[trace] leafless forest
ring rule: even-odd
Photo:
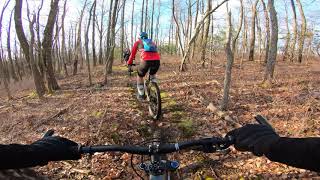
[[[151,121],[147,116],[146,105],[135,100],[135,88],[128,85],[136,80],[127,76],[127,68],[121,54],[126,48],[130,49],[142,31],[147,32],[156,44],[161,55],[161,67],[158,74],[163,106],[163,116],[157,127],[171,133],[167,137],[173,141],[214,135],[221,136],[235,127],[254,122],[253,118],[255,114],[261,114],[267,117],[281,135],[298,137],[319,136],[320,114],[320,2],[316,0],[121,0],[0,0],[0,143],[29,143],[39,138],[48,129],[54,128],[57,134],[68,137],[82,144],[133,144],[148,138]],[[269,161],[263,157],[256,157],[248,153],[240,153],[233,149],[231,153],[210,155],[193,152],[173,155],[187,171],[180,178],[209,179],[270,178],[279,179],[306,178],[319,177],[316,173],[290,167]],[[130,156],[126,154],[100,154],[77,161],[50,163],[46,166],[34,169],[37,175],[53,179],[67,178],[74,179],[131,179],[136,178],[130,167]],[[138,53],[135,61],[140,61]]]

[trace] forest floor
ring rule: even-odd
[[[153,122],[148,115],[147,104],[136,100],[134,84],[135,78],[128,78],[126,66],[120,65],[115,65],[106,87],[101,87],[97,84],[103,80],[103,67],[97,67],[93,74],[94,85],[89,88],[86,73],[82,72],[77,75],[58,80],[62,88],[40,100],[32,90],[17,91],[14,95],[16,99],[8,101],[0,98],[0,143],[30,143],[40,138],[49,129],[54,129],[56,135],[64,136],[82,144],[135,144],[152,137],[153,129],[161,130],[170,142],[211,136],[222,136],[235,127],[207,108],[210,103],[218,108],[222,95],[224,72],[224,60],[214,61],[212,66],[203,69],[199,66],[189,67],[188,72],[178,72],[178,58],[172,57],[163,57],[161,68],[158,75],[162,98],[163,116],[158,122]],[[277,62],[274,85],[268,86],[261,84],[265,67],[257,62],[244,62],[241,69],[238,63],[234,65],[229,109],[226,113],[236,122],[241,124],[255,123],[254,118],[256,114],[265,115],[280,135],[295,137],[320,136],[320,68],[319,59],[302,64],[292,64],[285,62]],[[256,157],[249,153],[238,152],[231,147],[231,152],[227,154],[218,153],[206,154],[198,152],[180,152],[169,156],[170,159],[178,160],[182,170],[179,172],[181,179],[200,179],[204,178],[223,179],[249,179],[253,178],[272,179],[285,179],[320,178],[317,173],[291,167],[270,161],[264,157]],[[87,156],[78,161],[51,162],[46,166],[34,168],[37,173],[44,177],[51,179],[139,179],[134,173],[130,166],[130,155],[121,153],[106,153]],[[137,157],[133,160],[137,164]]]

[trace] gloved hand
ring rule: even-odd
[[[272,144],[276,142],[280,137],[279,136],[274,130],[269,127],[265,125],[257,124],[248,124],[240,128],[233,130],[228,133],[227,132],[227,136],[231,136],[235,139],[234,146],[237,150],[242,151],[249,151],[253,153],[253,154],[257,156],[261,156],[267,153],[269,150]]]
[[[45,161],[50,161],[71,160],[76,160],[81,158],[81,155],[78,150],[79,146],[78,144],[72,141],[62,137],[56,136],[52,136],[53,132],[53,131],[50,132],[48,131],[45,136],[41,139],[36,141],[30,145],[30,148],[35,152],[39,153],[38,155]]]
[[[128,64],[128,72],[133,72],[132,65],[133,64]]]

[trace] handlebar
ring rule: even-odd
[[[202,151],[206,153],[212,153],[218,151],[226,150],[229,146],[234,144],[235,138],[231,136],[228,136],[224,138],[213,137],[211,138],[204,138],[196,140],[185,141],[176,143],[167,143],[156,145],[143,146],[127,145],[123,146],[119,145],[108,145],[82,146],[78,149],[81,154],[89,153],[90,154],[98,152],[115,152],[113,151],[122,152],[126,152],[132,154],[146,155],[163,154],[167,154],[187,149],[192,149]],[[261,124],[263,124],[271,128],[273,128],[263,116],[258,115],[254,118]]]
[[[79,153],[84,154],[88,153],[90,154],[98,152],[111,152],[115,151],[120,152],[126,152],[132,154],[146,155],[163,154],[173,153],[178,151],[197,147],[197,150],[200,150],[206,153],[210,153],[227,149],[231,145],[233,144],[232,138],[229,137],[225,138],[221,138],[213,137],[211,138],[204,138],[196,140],[187,141],[175,143],[168,143],[156,145],[142,146],[128,145],[124,146],[116,145],[111,145],[89,146],[83,146],[79,148]]]

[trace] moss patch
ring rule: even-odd
[[[126,66],[114,66],[111,68],[115,71],[127,71],[128,69],[128,67]]]
[[[183,137],[191,137],[196,132],[197,128],[193,121],[190,119],[183,119],[185,120],[180,120],[182,121],[178,123],[178,127],[181,131]]]

